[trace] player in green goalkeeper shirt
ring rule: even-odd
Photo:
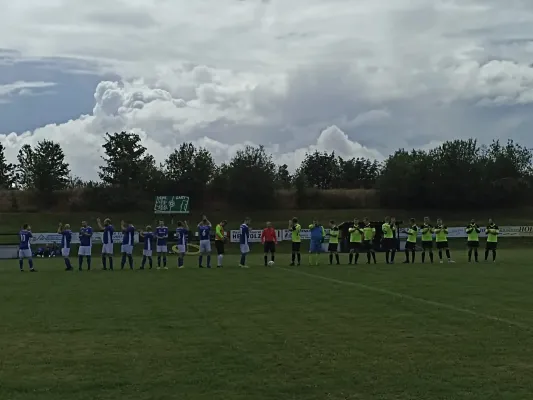
[[[335,255],[336,264],[340,266],[339,253],[338,255],[339,237],[340,231],[338,227],[332,219],[330,222],[330,230],[328,235],[329,239],[328,249],[329,255],[329,264],[332,265],[333,263],[333,258]]]
[[[410,227],[407,231],[407,240],[405,246],[405,256],[406,258],[403,264],[414,263],[415,259],[416,251],[416,246],[418,231],[418,227],[414,218],[410,218]],[[411,262],[409,258],[410,253],[411,255]]]
[[[421,229],[422,249],[422,263],[426,262],[425,261],[426,255],[426,250],[429,254],[430,261],[432,264],[434,260],[433,249],[433,226],[431,225],[429,217],[424,217],[424,221],[423,225]]]
[[[360,226],[358,219],[354,219],[353,223],[353,227],[349,228],[350,253],[349,254],[349,263],[350,265],[354,262],[354,264],[358,264],[359,254],[362,246],[363,232]],[[355,257],[355,263],[354,259]]]
[[[478,261],[479,235],[481,231],[479,227],[476,223],[473,218],[470,223],[466,228],[467,237],[468,255],[468,262],[470,263],[472,260],[472,252],[474,255],[475,262],[479,262]]]
[[[443,250],[445,250],[447,259],[450,264],[455,262],[451,259],[451,255],[448,243],[448,228],[443,223],[442,219],[437,219],[437,224],[434,230],[436,235],[436,242],[440,263],[443,263]]]
[[[396,250],[396,242],[394,238],[395,226],[395,219],[387,216],[385,218],[385,222],[382,226],[383,238],[383,245],[385,252],[386,263],[391,265],[394,261]]]
[[[499,228],[492,219],[489,219],[488,224],[486,229],[487,233],[487,239],[485,253],[485,261],[488,262],[489,253],[492,252],[492,259],[494,263],[496,260],[497,243],[498,241]]]

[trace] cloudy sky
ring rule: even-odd
[[[343,156],[385,157],[397,148],[430,147],[446,139],[476,137],[485,142],[511,138],[533,148],[533,2],[529,0],[240,0],[91,0],[0,0],[0,141],[6,146],[8,159],[14,161],[20,146],[47,138],[62,143],[74,175],[94,179],[101,161],[103,133],[126,130],[140,133],[146,146],[161,161],[179,144],[188,140],[211,150],[218,162],[226,160],[245,144],[264,144],[278,160],[294,168],[308,150],[334,151]]]

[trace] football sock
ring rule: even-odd
[[[371,253],[369,252],[367,252],[367,262],[370,263],[371,259]]]
[[[424,264],[426,256],[426,252],[424,250],[421,255],[422,264],[423,262]]]
[[[163,256],[163,266],[166,267],[167,265],[167,260],[166,256]],[[208,257],[208,261],[209,259],[211,257]]]
[[[73,268],[72,267],[70,261],[70,259],[68,258],[64,258],[64,261],[67,269]]]
[[[476,248],[474,251],[474,257],[476,262],[477,262],[479,257],[478,255],[478,251]]]
[[[297,254],[293,253],[292,252],[291,261],[293,264],[295,263],[296,255]]]
[[[335,255],[336,263],[339,264],[340,264],[340,260],[339,255],[337,252]]]
[[[413,250],[411,252],[411,262],[413,263],[415,262],[415,258],[416,252],[417,251]]]
[[[107,259],[106,255],[102,255],[102,263],[103,269],[107,269]]]
[[[266,266],[267,265],[268,257],[267,255],[264,255],[264,265]]]
[[[19,259],[19,266],[20,270],[23,270],[23,266],[24,262],[23,259]]]
[[[91,268],[91,262],[92,258],[91,256],[87,256],[87,262],[88,270],[92,269]]]
[[[472,258],[472,253],[473,253],[472,249],[469,249],[468,252],[468,261],[470,262]]]
[[[301,253],[297,253],[297,263],[300,264],[301,262]]]
[[[217,258],[217,264],[218,266],[222,266],[223,259],[223,255],[221,254],[219,254]]]
[[[429,254],[430,262],[433,263],[434,261],[434,256],[433,251],[430,251]]]
[[[449,261],[451,258],[451,253],[449,249],[446,249],[446,256]]]
[[[126,262],[126,258],[127,258],[125,253],[122,254],[121,263],[121,268],[122,270],[125,266]]]
[[[274,262],[275,260],[275,256],[272,252],[271,257],[271,261]]]
[[[133,266],[133,256],[130,254],[128,254],[128,262],[130,269],[131,269],[135,268]]]
[[[496,250],[492,250],[492,258],[494,262],[496,259]]]
[[[147,258],[144,254],[142,260],[141,265],[141,269],[144,269],[145,268],[146,260],[147,262]]]
[[[207,255],[207,267],[210,268],[211,266],[211,255]]]
[[[489,260],[488,259],[489,254],[489,250],[485,250],[485,261]]]
[[[113,270],[113,257],[111,256],[108,257],[109,261],[109,266],[110,270]]]
[[[34,259],[30,258],[29,257],[28,262],[30,270],[33,269],[33,260]]]
[[[442,250],[439,250],[438,253],[439,259],[442,260]]]
[[[396,251],[394,248],[391,252],[390,262],[394,262]]]
[[[153,260],[151,256],[149,258],[148,256],[148,261],[150,269],[153,267]]]
[[[329,255],[329,263],[332,264],[333,262],[333,255],[331,252]]]
[[[385,253],[386,263],[388,264],[390,261],[390,251],[388,250],[387,249]]]
[[[201,268],[203,261],[203,257],[201,254],[199,257],[199,265]]]
[[[409,260],[409,250],[407,249],[405,249],[405,260],[408,264]]]
[[[359,257],[359,253],[357,253],[356,252],[355,257],[354,263],[357,264],[358,262]]]
[[[353,253],[349,253],[349,264],[352,264],[354,256],[354,255]]]
[[[371,255],[374,263],[377,263],[376,259],[376,255],[375,252],[371,252]]]
[[[161,265],[161,256],[158,255],[157,260],[157,266],[160,267]]]
[[[80,270],[82,269],[83,263],[83,256],[78,256],[78,265]]]

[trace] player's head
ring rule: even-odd
[[[475,219],[471,219],[470,223],[473,225],[474,223],[475,225]]]
[[[70,224],[65,224],[64,227],[65,231],[66,230],[70,229]]]
[[[318,222],[315,218],[312,222],[312,226],[313,225],[317,226],[318,224]]]
[[[331,227],[335,226],[335,221],[334,220],[330,220],[329,222],[330,226]]]
[[[493,224],[493,219],[491,218],[489,218],[488,221],[489,224]]]
[[[202,223],[205,224],[207,224],[207,220],[208,221],[206,216],[204,215],[202,219]]]
[[[182,227],[183,226],[183,222],[182,221],[178,221],[177,224],[178,227]]]
[[[146,231],[148,232],[152,231],[152,226],[151,225],[147,225],[146,227]]]
[[[81,224],[82,227],[87,227],[87,221],[82,221]]]
[[[125,222],[128,227],[132,227],[132,223],[131,220],[126,220]]]
[[[437,220],[437,224],[440,225],[442,225],[443,222],[441,218],[438,218]]]
[[[369,220],[368,217],[364,217],[363,221],[367,226],[369,224]]]
[[[297,224],[298,223],[298,219],[295,217],[292,218],[292,223],[295,224]]]
[[[164,221],[163,220],[159,220],[159,226],[162,227],[164,226]]]
[[[390,223],[391,219],[390,216],[386,216],[385,218],[385,222],[388,223]]]
[[[430,218],[426,216],[425,218],[424,216],[424,223],[427,224],[430,222]]]
[[[250,217],[246,217],[244,220],[245,225],[246,224],[249,224],[251,221]]]
[[[104,221],[104,225],[107,226],[111,225],[111,219],[109,218],[105,218]]]
[[[27,224],[23,224],[22,227],[22,229],[27,230],[29,229],[29,224],[25,223]]]
[[[355,226],[358,226],[359,224],[359,220],[358,218],[354,218],[353,222]]]
[[[416,221],[415,218],[410,218],[410,222],[413,226],[414,225]]]
[[[227,225],[227,220],[224,220],[220,222],[220,225],[223,227]]]
[[[266,227],[269,228],[271,228],[272,227],[272,223],[269,221],[266,222]]]

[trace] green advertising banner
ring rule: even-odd
[[[155,198],[154,213],[157,214],[185,214],[189,213],[189,197],[183,196],[158,196]]]

